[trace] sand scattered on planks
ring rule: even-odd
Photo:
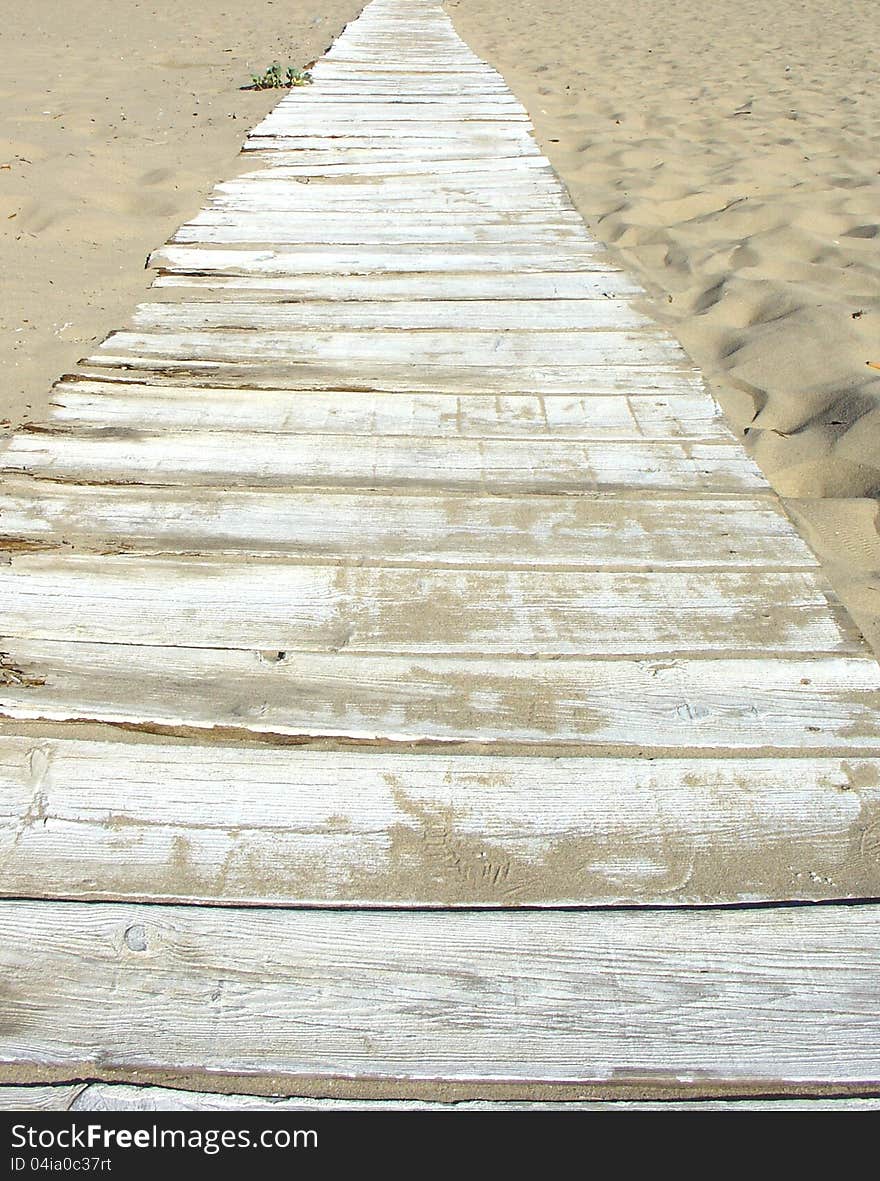
[[[876,648],[880,642],[875,572],[880,570],[876,493],[880,485],[880,372],[865,362],[880,362],[880,177],[877,170],[880,106],[870,0],[808,0],[794,8],[781,0],[623,0],[612,8],[593,0],[529,0],[514,8],[497,0],[448,0],[447,10],[473,49],[502,71],[536,123],[538,137],[593,231],[658,298],[649,309],[676,333],[712,382],[714,391],[777,489],[786,497],[830,498],[797,507],[798,522],[828,563],[832,580]],[[284,4],[256,0],[245,9],[198,0],[153,11],[132,0],[96,7],[85,0],[37,0],[3,15],[6,62],[0,123],[0,361],[7,376],[0,411],[0,430],[45,417],[50,384],[128,316],[152,277],[140,268],[146,255],[198,209],[218,176],[232,176],[243,133],[274,105],[277,95],[237,90],[250,73],[276,58],[300,64],[317,55],[360,9],[357,0]]]

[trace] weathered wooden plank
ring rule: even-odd
[[[24,553],[0,568],[0,591],[4,604],[2,629],[5,637],[101,642],[110,635],[115,643],[174,645],[184,633],[188,646],[267,650],[439,655],[564,656],[710,652],[861,652],[855,629],[844,630],[830,609],[821,581],[812,572],[589,573],[370,569],[221,560]]]
[[[558,182],[553,173],[533,167],[519,168],[516,161],[500,159],[495,169],[488,163],[471,160],[460,161],[460,167],[449,161],[435,161],[421,167],[417,164],[397,166],[387,162],[356,169],[330,168],[315,176],[304,175],[301,169],[281,164],[271,165],[272,156],[267,155],[266,163],[260,169],[243,173],[223,185],[295,187],[307,198],[309,188],[343,197],[350,194],[391,193],[399,199],[436,194],[471,195],[482,198],[493,192],[502,198],[517,192],[534,195],[567,197],[567,193]]]
[[[496,217],[503,212],[514,218],[522,214],[543,215],[549,220],[559,211],[568,210],[568,200],[560,193],[552,191],[534,191],[533,187],[493,191],[487,187],[467,192],[415,190],[411,185],[409,191],[395,195],[382,193],[380,185],[312,182],[298,185],[293,179],[262,182],[250,179],[233,188],[214,190],[209,207],[217,210],[265,213],[272,212],[288,212],[311,217],[342,213],[354,218],[375,219],[382,216],[388,217],[391,209],[409,215],[416,212],[432,216],[461,212],[472,216],[481,212]]]
[[[94,356],[100,363],[103,353],[117,357],[130,353],[148,359],[275,361],[289,364],[336,359],[349,365],[376,363],[408,367],[443,366],[490,370],[494,367],[519,366],[528,369],[601,366],[613,366],[622,373],[622,383],[635,367],[691,368],[677,341],[651,329],[610,329],[579,333],[568,330],[548,330],[538,333],[505,333],[461,328],[455,332],[423,330],[405,335],[393,331],[330,331],[264,330],[253,332],[196,330],[155,333],[125,330],[111,333]]]
[[[373,274],[369,275],[215,274],[160,273],[153,281],[153,288],[186,288],[186,299],[236,297],[242,292],[248,299],[377,301],[386,300],[411,300],[417,296],[425,303],[438,299],[458,300],[517,299],[599,300],[645,294],[638,286],[621,273],[606,271],[549,273],[512,272],[507,274],[473,273]]]
[[[651,395],[673,397],[689,389],[692,393],[705,390],[699,374],[689,366],[678,368],[668,361],[656,367],[648,364],[620,365],[498,365],[488,369],[474,365],[356,360],[339,355],[317,359],[232,359],[179,356],[114,355],[108,352],[81,362],[76,371],[85,379],[116,383],[127,380],[162,386],[210,386],[251,391],[268,390],[332,391],[405,393],[428,392],[450,395],[531,394],[538,396]]]
[[[527,118],[526,108],[504,87],[486,82],[456,90],[454,95],[449,93],[449,84],[443,80],[438,86],[435,80],[426,81],[424,86],[411,86],[396,79],[378,80],[373,76],[369,93],[357,92],[357,83],[334,81],[326,76],[319,84],[306,88],[299,88],[282,99],[271,112],[292,120],[298,111],[325,112],[335,115],[342,111],[360,120],[366,112],[374,112],[381,119],[394,119],[399,113],[405,120],[410,112],[403,108],[422,108],[429,116],[435,113],[445,116],[452,114],[468,116],[485,112],[494,115],[512,114]]]
[[[193,485],[271,487],[335,486],[394,489],[404,487],[503,492],[573,492],[611,488],[712,489],[717,492],[760,489],[765,482],[751,460],[733,440],[710,442],[625,442],[489,438],[482,439],[421,436],[349,436],[343,449],[335,435],[236,433],[199,431],[134,435],[124,430],[89,433],[38,431],[12,435],[2,455],[2,470],[48,479],[95,483],[145,483],[182,486]]]
[[[684,750],[878,752],[880,740],[876,719],[880,701],[880,666],[868,657],[700,659],[679,658],[525,659],[388,656],[247,651],[7,639],[0,671],[0,715],[19,720],[87,720],[178,729],[219,729],[241,734],[411,742],[517,743],[539,747],[680,751]]]
[[[164,303],[139,304],[130,322],[134,330],[179,332],[224,329],[255,329],[271,331],[294,331],[309,330],[350,332],[362,329],[423,330],[451,330],[458,337],[463,330],[534,332],[550,330],[563,331],[627,330],[652,327],[652,321],[623,300],[533,299],[393,301],[328,303],[299,301],[294,304],[269,304],[240,298],[234,302]],[[406,345],[412,340],[417,344],[421,337],[406,337]]]
[[[323,103],[318,95],[313,103],[302,101],[291,105],[279,104],[268,116],[255,126],[251,134],[257,136],[283,135],[288,136],[334,134],[338,131],[350,136],[362,129],[383,134],[400,124],[405,134],[409,123],[416,122],[433,127],[436,123],[453,122],[458,133],[491,124],[490,129],[508,130],[530,124],[524,110],[512,104],[495,104],[491,98],[469,103],[410,102],[395,104]]]
[[[243,398],[240,390],[226,388],[157,386],[132,383],[65,381],[56,386],[51,401],[53,423],[104,428],[116,427],[149,432],[191,430],[231,430],[333,434],[527,438],[544,439],[730,439],[729,430],[710,398],[686,390],[669,398],[658,395],[589,397],[520,395],[492,396],[328,391],[262,390]]]
[[[500,1084],[512,1099],[539,1082],[554,1094],[621,1095],[805,1092],[815,1088],[876,1089],[880,1075],[879,985],[876,961],[880,908],[867,906],[738,911],[517,913],[363,913],[289,912],[9,901],[0,905],[0,952],[6,996],[0,1047],[1,1075],[21,1081],[77,1078],[197,1082],[231,1090],[272,1089],[344,1097],[352,1092],[431,1098],[447,1084],[446,1097],[487,1097]]]
[[[450,98],[450,88],[454,86],[454,96],[459,99],[476,101],[483,98],[494,101],[506,101],[516,108],[522,108],[517,99],[511,100],[510,92],[500,77],[462,75],[452,80],[443,75],[439,78],[426,74],[411,76],[370,71],[369,93],[365,93],[363,74],[334,69],[331,73],[315,66],[312,71],[316,81],[308,91],[315,100],[326,101],[360,102],[429,101],[447,102]]]
[[[498,110],[476,104],[470,113],[433,104],[419,104],[411,102],[390,110],[346,108],[339,104],[295,110],[275,110],[249,133],[255,138],[277,138],[289,141],[294,148],[300,139],[314,140],[340,137],[349,142],[361,136],[388,137],[400,132],[401,142],[406,143],[412,138],[436,141],[453,140],[457,142],[475,136],[499,134],[514,143],[518,135],[529,136],[531,125],[527,116],[510,109]]]
[[[558,186],[537,180],[533,174],[505,184],[500,180],[493,186],[485,182],[484,174],[475,174],[476,183],[466,184],[462,177],[455,183],[429,183],[437,179],[410,175],[362,177],[356,181],[349,177],[318,177],[305,180],[296,176],[277,176],[277,170],[266,168],[260,178],[247,173],[243,178],[217,185],[212,193],[212,201],[245,208],[252,200],[264,203],[256,208],[324,212],[379,212],[384,202],[387,213],[391,205],[404,211],[439,213],[452,209],[474,212],[482,211],[538,213],[543,210],[571,210],[570,199]]]
[[[331,47],[324,56],[327,68],[332,65],[341,67],[335,76],[340,77],[352,72],[368,77],[371,73],[396,74],[403,76],[434,75],[445,75],[450,77],[450,88],[454,87],[454,78],[460,76],[470,78],[490,78],[498,75],[493,70],[474,55],[459,52],[446,54],[425,51],[407,54],[394,49],[390,50],[388,44],[383,41],[370,46],[356,47]],[[377,61],[377,50],[383,54],[381,61]]]
[[[377,148],[374,152],[357,149],[338,154],[339,158],[334,161],[330,152],[298,152],[266,150],[259,160],[261,166],[259,173],[245,172],[236,179],[251,178],[269,171],[277,177],[373,178],[378,177],[400,178],[411,177],[422,179],[459,177],[469,179],[496,176],[502,184],[513,177],[525,177],[538,173],[549,179],[554,176],[548,161],[542,156],[508,157],[503,155],[488,159],[480,156],[452,155],[439,156],[434,151],[430,160],[414,158],[389,158],[387,150]]]
[[[4,737],[0,741],[0,894],[13,897],[272,905],[497,906],[597,904],[714,904],[875,896],[880,888],[877,846],[880,827],[880,763],[869,759],[564,759],[300,751],[222,746],[105,743]]]
[[[97,1083],[83,1087],[69,1105],[71,1110],[84,1111],[372,1111],[418,1112],[423,1111],[549,1111],[569,1112],[630,1111],[717,1111],[726,1112],[757,1111],[875,1111],[880,1109],[880,1098],[751,1099],[664,1101],[643,1102],[631,1100],[544,1101],[490,1100],[458,1101],[451,1103],[411,1100],[350,1100],[225,1094],[146,1086]],[[27,1093],[38,1088],[0,1088],[0,1097],[4,1091]],[[58,1087],[38,1090],[67,1092],[65,1088]]]
[[[563,251],[554,251],[550,258],[546,249],[525,243],[512,246],[496,243],[473,243],[459,250],[428,244],[422,246],[400,243],[393,251],[353,246],[347,248],[322,245],[302,245],[296,251],[269,249],[257,250],[202,247],[165,246],[149,255],[148,266],[170,270],[183,270],[189,273],[259,275],[365,275],[377,272],[384,274],[486,273],[535,272],[580,272],[594,270],[606,275],[609,267],[597,258],[597,248],[589,242],[572,244]]]
[[[286,492],[120,486],[93,487],[7,479],[0,490],[0,527],[13,548],[22,538],[41,545],[120,551],[259,554],[415,566],[457,566],[518,569],[814,568],[819,564],[772,497],[741,496],[715,499],[663,496],[547,497],[355,494],[337,490]]]
[[[531,155],[537,150],[527,121],[509,117],[452,121],[445,121],[430,112],[409,121],[392,117],[385,120],[374,120],[368,116],[360,122],[341,117],[335,119],[329,111],[324,118],[304,116],[288,130],[282,124],[263,128],[262,124],[251,134],[246,142],[251,145],[266,142],[283,150],[315,149],[330,148],[334,150],[363,147],[373,142],[417,149],[423,144],[428,151],[435,145],[466,145],[505,150],[511,148]]]
[[[399,215],[391,219],[381,214],[354,219],[346,216],[245,212],[208,208],[177,230],[170,240],[173,244],[204,243],[224,244],[271,243],[281,245],[303,245],[324,243],[342,246],[393,245],[397,243],[455,244],[490,243],[515,245],[522,242],[547,248],[580,242],[580,228],[577,222],[567,221],[565,211],[549,213],[496,215],[489,214]]]
[[[327,66],[336,65],[340,67],[335,76],[342,77],[355,73],[368,80],[371,74],[390,75],[416,79],[422,76],[447,76],[452,90],[458,78],[475,79],[484,79],[496,76],[494,71],[475,57],[465,59],[456,54],[440,56],[433,53],[409,54],[392,54],[377,63],[375,47],[359,49],[352,47],[343,50],[334,55],[331,63],[328,51]]]
[[[0,1086],[0,1112],[17,1111],[67,1111],[72,1109],[75,1102],[88,1087],[84,1082],[70,1085],[40,1086]],[[114,1095],[107,1097],[107,1102],[126,1101],[130,1103],[142,1101],[138,1095],[118,1096]],[[211,1098],[206,1095],[205,1100],[209,1103]],[[153,1101],[160,1101],[158,1096]]]
[[[326,160],[354,163],[360,159],[378,162],[385,160],[418,160],[423,166],[433,159],[481,158],[492,161],[499,156],[516,158],[538,155],[538,147],[527,133],[497,133],[472,131],[468,136],[438,136],[433,131],[418,135],[414,126],[409,136],[397,135],[389,123],[389,131],[384,135],[368,133],[322,137],[318,135],[290,137],[251,136],[241,145],[244,152],[276,152],[293,157],[285,163],[310,162],[309,157],[326,153]]]

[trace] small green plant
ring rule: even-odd
[[[299,70],[289,65],[283,74],[281,64],[274,61],[263,74],[252,74],[252,85],[248,89],[262,90],[266,89],[289,88],[306,85],[312,82],[312,75],[307,71]]]

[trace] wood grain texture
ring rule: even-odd
[[[276,136],[248,137],[242,148],[247,153],[278,152],[276,163],[356,163],[362,160],[373,163],[417,161],[422,164],[436,160],[478,159],[488,163],[500,156],[510,159],[528,158],[539,155],[534,139],[521,130],[497,134],[488,123],[483,131],[473,130],[466,136],[460,134],[437,134],[437,129],[449,126],[434,124],[420,135],[414,131],[407,136],[401,135],[398,126],[390,123],[384,136],[367,130],[357,134],[346,135]],[[282,152],[291,159],[282,159]]]
[[[844,630],[832,612],[822,584],[813,573],[651,572],[590,573],[362,568],[231,561],[228,557],[209,559],[39,554],[13,555],[10,566],[0,566],[0,597],[4,603],[3,635],[27,639],[71,640],[100,643],[110,634],[116,644],[176,645],[183,631],[188,647],[388,654],[536,656],[627,655],[702,652],[784,653],[859,652],[862,646],[853,629]]]
[[[462,300],[508,298],[604,299],[639,294],[634,284],[623,275],[607,271],[583,272],[484,274],[399,274],[360,276],[271,274],[263,275],[159,273],[154,280],[153,288],[186,288],[188,300],[245,297],[249,299],[379,301],[418,298],[423,302],[439,299]]]
[[[602,759],[333,752],[4,738],[0,740],[0,894],[14,897],[265,905],[428,906],[699,905],[862,897],[880,894],[880,763],[875,759]]]
[[[182,730],[222,730],[244,737],[250,734],[395,742],[519,743],[534,747],[686,751],[693,750],[878,752],[880,739],[876,721],[880,700],[880,668],[869,656],[774,659],[691,658],[513,659],[294,653],[7,639],[0,668],[0,716],[21,720],[70,721],[81,720]]]
[[[600,330],[580,333],[568,330],[510,333],[463,329],[452,332],[420,330],[404,337],[398,331],[377,329],[367,332],[344,330],[307,331],[266,329],[249,333],[182,329],[178,332],[143,332],[123,330],[111,334],[94,357],[100,362],[102,352],[117,355],[130,352],[144,358],[268,361],[290,364],[339,360],[349,365],[380,363],[420,368],[428,366],[488,370],[503,366],[524,367],[531,371],[552,368],[606,366],[615,365],[623,379],[628,368],[659,366],[664,362],[690,369],[678,344],[658,332],[645,329]]]
[[[449,437],[605,440],[730,440],[730,432],[712,400],[686,389],[675,395],[598,396],[544,395],[459,396],[441,393],[263,390],[246,399],[236,389],[79,381],[64,381],[55,388],[51,402],[53,422],[92,428],[121,428],[146,432],[194,430],[354,435],[384,435]]]
[[[327,244],[333,246],[386,246],[391,253],[398,243],[440,245],[500,244],[513,247],[519,242],[547,248],[580,241],[581,225],[575,214],[555,213],[552,218],[543,212],[491,216],[486,213],[396,214],[393,221],[381,215],[356,220],[344,215],[297,215],[290,213],[261,213],[210,208],[177,230],[171,241],[182,244],[234,244],[271,243],[281,245]]]
[[[499,1101],[457,1101],[448,1103],[410,1100],[355,1100],[229,1095],[157,1087],[96,1083],[76,1091],[75,1097],[67,1098],[74,1088],[0,1088],[0,1111],[4,1089],[13,1103],[16,1092],[63,1092],[69,1109],[77,1111],[259,1111],[267,1112],[356,1110],[365,1112],[388,1111],[398,1112],[439,1111],[559,1111],[563,1112],[632,1111],[719,1111],[727,1113],[745,1111],[843,1111],[864,1112],[880,1110],[880,1098],[829,1098],[754,1100],[750,1099],[641,1102],[637,1101]]]
[[[363,218],[368,224],[379,217],[387,217],[390,207],[408,214],[419,212],[435,216],[460,212],[471,215],[503,212],[509,215],[544,213],[550,221],[556,211],[570,208],[569,200],[552,189],[537,189],[535,185],[466,189],[417,188],[403,185],[395,192],[389,185],[358,185],[322,184],[312,181],[306,185],[295,185],[289,180],[251,180],[218,186],[210,198],[210,208],[228,211],[284,212],[313,218],[323,212],[345,214],[354,219]]]
[[[377,147],[371,156],[361,148],[342,153],[266,150],[256,157],[248,157],[248,167],[257,162],[261,166],[258,172],[244,172],[237,179],[253,179],[260,175],[275,178],[318,178],[343,179],[346,183],[379,177],[399,179],[407,177],[422,180],[436,178],[440,184],[449,183],[452,177],[463,176],[469,185],[477,178],[488,182],[492,176],[502,187],[518,176],[536,176],[546,179],[554,175],[548,161],[542,156],[510,157],[502,155],[489,159],[477,156],[433,155],[426,169],[426,161],[402,156],[395,156],[392,150]]]
[[[250,354],[240,339],[236,347],[238,356],[212,356],[212,340],[206,340],[204,350],[185,348],[175,354],[154,334],[152,355],[134,352],[122,355],[104,352],[85,361],[77,371],[83,379],[106,381],[128,380],[157,385],[189,385],[236,388],[251,396],[254,390],[279,389],[388,393],[423,392],[469,395],[533,394],[537,396],[674,395],[703,388],[698,375],[690,368],[665,365],[658,369],[647,364],[605,366],[500,364],[487,369],[472,364],[438,363],[353,360],[343,350],[318,359],[273,352],[268,359]]]
[[[709,497],[616,495],[564,497],[348,493],[332,490],[286,492],[122,486],[92,486],[8,479],[0,487],[0,540],[10,549],[20,543],[104,551],[253,554],[422,567],[468,566],[472,568],[543,569],[815,568],[818,563],[772,496]]]
[[[40,1086],[0,1086],[0,1112],[25,1111],[65,1111],[83,1109],[75,1106],[75,1102],[88,1087],[84,1082],[70,1085]],[[106,1101],[111,1103],[119,1101],[133,1104],[144,1101],[136,1094],[130,1094],[124,1097],[108,1096]],[[162,1101],[173,1103],[174,1099],[167,1099],[163,1097],[154,1099],[155,1102]],[[205,1100],[210,1103],[210,1097],[205,1096]],[[103,1097],[95,1096],[98,1101]]]
[[[430,0],[375,0],[315,67],[313,86],[291,91],[246,140],[241,176],[218,185],[205,207],[148,261],[158,272],[155,297],[54,389],[50,426],[26,424],[5,447],[0,502],[0,1109],[175,1110],[255,1105],[243,1093],[295,1095],[280,1111],[313,1103],[597,1099],[880,1092],[880,908],[829,903],[880,897],[880,670],[825,588],[813,558],[674,339],[653,324],[638,286],[611,267],[536,145],[526,112]],[[156,1089],[74,1082],[187,1086],[192,1094]]]
[[[235,1092],[272,1085],[305,1094],[345,1094],[356,1087],[391,1096],[400,1084],[424,1098],[450,1084],[462,1098],[491,1094],[493,1084],[509,1084],[508,1097],[538,1082],[576,1094],[735,1091],[877,1088],[880,1077],[880,985],[876,957],[880,909],[869,906],[738,911],[438,913],[284,912],[15,901],[0,904],[0,953],[5,993],[0,1042],[0,1075],[8,1081],[185,1077]]]
[[[331,245],[303,245],[294,250],[280,248],[254,249],[167,245],[149,255],[148,266],[158,269],[190,273],[264,276],[279,275],[300,277],[307,274],[330,275],[473,273],[479,274],[544,273],[552,266],[554,273],[597,271],[604,275],[610,272],[607,263],[599,259],[596,247],[588,242],[579,242],[553,254],[549,260],[545,249],[526,242],[517,244],[472,243],[458,250],[428,245],[398,244],[393,251],[364,247],[335,247]]]
[[[650,324],[648,318],[632,309],[625,300],[594,300],[450,300],[333,303],[300,301],[292,305],[241,300],[210,303],[205,301],[188,305],[164,303],[139,305],[132,319],[132,326],[143,331],[175,331],[219,329],[347,331],[380,329],[434,331],[445,329],[459,337],[465,325],[468,331],[505,331],[538,332],[549,330],[622,330],[644,328]]]
[[[171,485],[275,487],[284,488],[327,486],[386,489],[411,487],[483,492],[575,492],[619,487],[697,490],[704,487],[721,492],[761,489],[765,481],[752,461],[735,442],[580,442],[514,438],[473,439],[424,436],[350,436],[342,449],[334,435],[236,433],[234,447],[226,432],[191,431],[150,435],[122,430],[66,432],[60,430],[14,435],[1,459],[4,470],[47,479],[95,483],[138,483]]]

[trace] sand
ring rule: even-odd
[[[146,255],[200,208],[214,183],[239,169],[238,152],[247,130],[277,103],[280,93],[239,90],[275,59],[300,67],[320,54],[362,7],[354,0],[251,0],[245,5],[226,0],[32,0],[20,5],[5,4],[2,15],[3,69],[0,78],[0,365],[4,377],[0,416],[8,426],[44,418],[49,386],[110,331],[124,324],[152,278],[144,269]]]
[[[877,7],[873,0],[701,0],[540,0],[512,5],[501,0],[449,0],[447,8],[458,30],[475,51],[500,70],[532,116],[540,144],[564,180],[593,234],[656,296],[651,312],[676,335],[706,376],[714,395],[777,491],[785,497],[824,499],[793,507],[799,523],[875,650],[880,650],[880,546],[876,497],[880,492],[880,367],[880,313],[880,88],[877,84]]]
[[[538,137],[596,237],[654,296],[649,309],[680,339],[775,488],[785,497],[800,498],[797,516],[840,592],[875,648],[880,643],[878,511],[874,497],[880,490],[880,368],[880,277],[880,87],[876,87],[876,7],[872,1],[622,0],[611,6],[590,0],[449,0],[447,8],[463,38],[502,73],[534,118]],[[0,138],[0,267],[0,358],[6,378],[0,415],[11,426],[44,416],[49,384],[110,330],[123,324],[148,285],[144,256],[198,209],[214,181],[236,173],[239,141],[278,97],[237,89],[274,58],[300,66],[318,54],[360,6],[335,0],[255,0],[244,8],[221,0],[154,3],[34,0],[3,15],[6,53]]]

